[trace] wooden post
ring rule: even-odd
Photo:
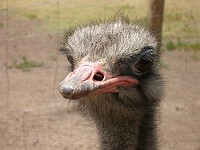
[[[163,19],[164,5],[164,1],[166,0],[149,0],[150,2],[149,7],[148,20],[148,24],[150,28],[157,36],[158,44],[159,42],[158,49],[158,53],[160,53],[160,49],[162,40],[162,25]]]

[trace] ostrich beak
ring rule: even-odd
[[[59,90],[63,97],[69,99],[77,99],[88,95],[89,94],[110,93],[115,93],[119,92],[117,88],[119,86],[135,86],[138,84],[138,80],[129,76],[120,76],[114,77],[106,72],[102,71],[101,67],[95,63],[89,63],[89,62],[81,65],[67,76],[59,85]]]

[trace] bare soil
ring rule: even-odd
[[[59,47],[57,34],[53,33],[44,33],[39,31],[35,31],[35,27],[42,22],[38,21],[30,21],[18,22],[12,19],[9,24],[9,34],[7,38],[5,28],[0,29],[1,38],[0,41],[0,120],[0,149],[5,150],[88,150],[94,150],[98,148],[98,142],[94,125],[82,118],[74,112],[68,102],[64,100],[57,90],[59,82],[67,75],[66,66],[66,58],[58,53],[57,48]],[[172,52],[163,52],[162,57],[162,62],[164,63],[163,74],[166,80],[165,97],[162,102],[159,126],[160,150],[200,150],[200,69],[200,53],[171,51]],[[34,68],[30,71],[24,71],[14,68],[7,68],[8,74],[6,74],[6,38],[8,43],[7,54],[8,52],[8,65],[12,66],[13,62],[20,62],[23,55],[29,60],[45,63],[42,67]]]

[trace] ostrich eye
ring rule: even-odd
[[[70,63],[69,70],[73,71],[75,61],[74,60],[73,56],[70,54],[72,53],[69,45],[68,45],[64,47],[62,47],[59,49],[67,58],[67,59],[69,62]]]
[[[135,70],[140,73],[144,73],[148,71],[152,66],[153,64],[153,60],[149,60],[142,58],[136,63],[135,68]]]
[[[61,47],[60,50],[63,54],[64,52],[64,55],[66,55],[68,60],[70,63],[70,64],[74,65],[74,59],[72,55],[71,54],[71,50],[70,45],[65,46],[67,47]]]
[[[73,59],[72,55],[67,55],[67,58],[71,65],[74,65],[74,57]]]
[[[74,70],[74,62],[75,64],[74,59],[72,56],[73,55],[67,55],[67,58],[70,64],[69,66],[69,70],[72,71]]]
[[[135,73],[143,74],[149,71],[153,64],[156,56],[157,56],[153,48],[151,47],[146,47],[142,49],[144,50],[138,57],[138,59],[135,64],[133,69],[135,69],[133,70],[137,72]]]

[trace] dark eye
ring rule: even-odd
[[[73,56],[71,55],[71,51],[69,47],[65,46],[67,47],[62,47],[59,49],[67,58],[70,64],[68,67],[69,70],[72,71],[73,71],[74,67],[74,63],[75,63]]]
[[[135,67],[135,71],[137,71],[139,73],[144,73],[148,71],[152,66],[153,64],[153,60],[150,60],[142,58],[136,63]]]
[[[74,65],[74,59],[72,55],[67,55],[67,58],[71,65]]]
[[[154,49],[151,47],[145,47],[144,49],[143,47],[143,51],[138,57],[138,59],[135,64],[133,69],[135,69],[133,70],[137,72],[135,73],[143,74],[149,71],[151,68],[153,64],[155,59],[156,59],[157,54],[156,54]]]
[[[61,47],[59,50],[63,53],[65,54],[63,55],[66,55],[68,60],[70,63],[70,64],[74,65],[74,59],[72,55],[71,56],[71,51],[69,47],[66,47],[70,45],[68,45],[65,47]]]

